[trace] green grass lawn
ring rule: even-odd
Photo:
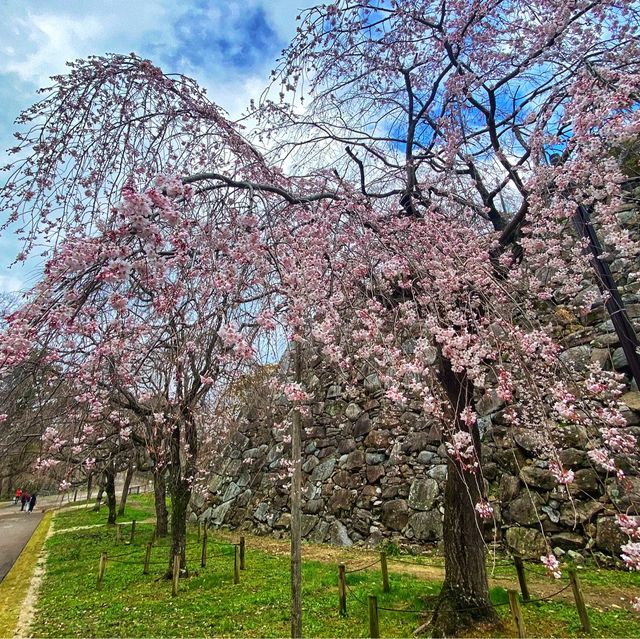
[[[113,527],[99,526],[77,530],[70,529],[104,523],[106,512],[94,513],[89,510],[71,510],[57,515],[54,523],[56,532],[47,542],[48,566],[31,632],[35,637],[142,637],[152,636],[175,637],[229,636],[244,637],[280,637],[289,634],[289,562],[285,552],[275,553],[256,548],[257,540],[248,539],[245,571],[241,571],[241,584],[233,585],[233,547],[220,536],[209,535],[207,567],[200,568],[200,546],[195,528],[189,532],[188,560],[189,578],[181,580],[178,596],[172,597],[170,582],[161,577],[168,565],[167,545],[153,548],[151,575],[142,575],[145,546],[152,534],[153,524],[137,523],[134,544],[116,543]],[[366,637],[368,633],[367,596],[376,593],[380,607],[411,610],[423,610],[440,588],[439,581],[428,581],[418,575],[394,572],[395,565],[390,564],[392,587],[391,593],[382,593],[380,572],[374,566],[369,570],[348,574],[347,618],[338,615],[337,560],[327,551],[327,560],[304,560],[303,565],[304,632],[306,636],[331,637]],[[523,609],[528,634],[535,636],[582,636],[575,608],[571,602],[545,602],[530,603]],[[594,636],[640,636],[640,616],[623,608],[608,610],[590,612]],[[414,612],[393,612],[380,610],[380,630],[383,637],[408,637],[426,618]],[[133,499],[122,521],[142,521],[152,516],[151,496]],[[605,580],[621,579],[630,596],[640,593],[638,575],[608,572]],[[97,590],[96,583],[99,555],[104,551],[112,558],[107,565],[102,590]],[[506,622],[503,631],[491,630],[491,636],[513,636],[508,606],[500,605],[497,609]],[[587,570],[580,573],[585,588],[601,586],[603,577],[595,571]],[[495,604],[506,602],[506,590],[495,586],[491,594]],[[352,566],[368,563],[360,551],[349,550]],[[514,575],[510,568],[500,567],[506,579]],[[125,525],[122,538],[128,539],[129,527]],[[535,598],[535,585],[532,581],[532,594]]]

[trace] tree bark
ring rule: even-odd
[[[471,434],[479,468],[474,472],[464,469],[458,460],[448,459],[448,474],[444,497],[444,526],[443,543],[445,563],[445,580],[431,620],[430,631],[433,637],[455,636],[479,622],[498,623],[498,617],[490,601],[486,568],[486,547],[482,535],[482,522],[474,506],[483,498],[484,489],[481,471],[481,457],[480,436],[477,425],[469,426],[460,420],[460,414],[465,407],[471,407],[473,402],[473,387],[465,373],[453,373],[450,362],[445,358],[441,358],[439,375],[452,408],[452,417],[454,432],[465,431]]]
[[[135,469],[133,462],[131,462],[127,468],[122,492],[120,502],[118,509],[118,516],[123,516],[125,511],[126,504],[130,486]]]
[[[117,514],[116,509],[117,505],[115,491],[115,469],[113,465],[109,465],[105,470],[105,490],[107,497],[107,502],[109,511],[107,523],[112,525],[116,523]]]
[[[180,555],[180,567],[186,570],[186,529],[187,511],[191,495],[191,485],[196,473],[196,462],[198,446],[196,425],[188,409],[184,409],[178,419],[172,433],[170,448],[171,452],[170,481],[170,493],[172,505],[171,518],[171,529],[172,541],[169,562],[168,575],[173,576],[173,559],[176,555]]]
[[[87,480],[87,501],[91,501],[92,491],[93,477],[93,473],[89,473]]]
[[[105,485],[105,476],[103,471],[98,479],[98,491],[95,505],[93,509],[94,512],[100,512],[101,503],[104,491]]]
[[[156,518],[156,535],[159,537],[165,537],[168,533],[168,512],[166,504],[166,488],[165,473],[164,469],[158,469],[156,464],[153,471],[154,498]]]

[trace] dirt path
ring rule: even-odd
[[[357,570],[369,566],[373,571],[379,563],[379,551],[358,548],[348,548],[317,544],[304,543],[302,548],[303,560],[310,560],[336,564],[345,563],[347,571]],[[425,555],[415,558],[404,555],[398,558],[391,556],[387,558],[390,574],[397,573],[410,574],[436,581],[444,579],[443,558],[435,555]],[[599,611],[612,608],[632,610],[630,599],[638,594],[625,588],[608,585],[593,585],[583,583],[582,588],[587,606]],[[575,603],[566,573],[560,581],[547,576],[541,566],[534,572],[527,572],[527,583],[533,600],[551,597],[555,600]],[[255,548],[277,556],[288,556],[290,551],[289,540],[282,540],[243,533],[246,539],[248,548]],[[493,574],[489,565],[489,587],[500,587],[519,591],[519,585],[514,571],[513,576],[500,576]],[[216,531],[216,536],[236,542],[239,534]],[[503,559],[498,559],[497,563],[503,563]],[[557,592],[566,587],[563,592]]]

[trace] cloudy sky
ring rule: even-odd
[[[12,146],[13,121],[18,113],[37,99],[36,89],[48,85],[50,75],[66,72],[64,62],[94,54],[135,52],[154,61],[166,71],[186,73],[207,88],[210,96],[233,116],[238,116],[252,97],[257,97],[266,84],[274,61],[295,32],[297,15],[300,9],[315,2],[308,0],[0,0],[0,53],[3,63],[0,67],[0,158],[5,159],[4,149]],[[37,265],[30,263],[26,271],[8,268],[18,250],[11,236],[0,237],[0,292],[20,289],[35,282]]]

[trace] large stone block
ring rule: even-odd
[[[337,461],[333,458],[331,458],[319,464],[314,468],[310,478],[312,482],[320,481],[324,481],[328,479],[332,474],[334,470]]]
[[[415,510],[428,511],[433,507],[434,503],[440,492],[439,486],[437,481],[428,477],[427,479],[416,479],[411,485],[408,498],[408,505]]]
[[[414,513],[408,520],[408,526],[413,532],[415,539],[419,541],[436,541],[442,538],[443,530],[443,522],[441,513],[435,510]]]
[[[506,530],[505,539],[508,547],[517,554],[526,559],[537,560],[548,552],[544,536],[540,531],[532,528],[515,527],[511,527]]]
[[[337,546],[349,547],[353,545],[353,542],[349,536],[346,526],[341,521],[335,520],[330,526],[329,533],[330,531],[330,543]]]
[[[406,500],[402,499],[396,499],[385,503],[382,505],[382,520],[385,526],[391,530],[401,531],[407,524],[409,516],[409,510]]]

